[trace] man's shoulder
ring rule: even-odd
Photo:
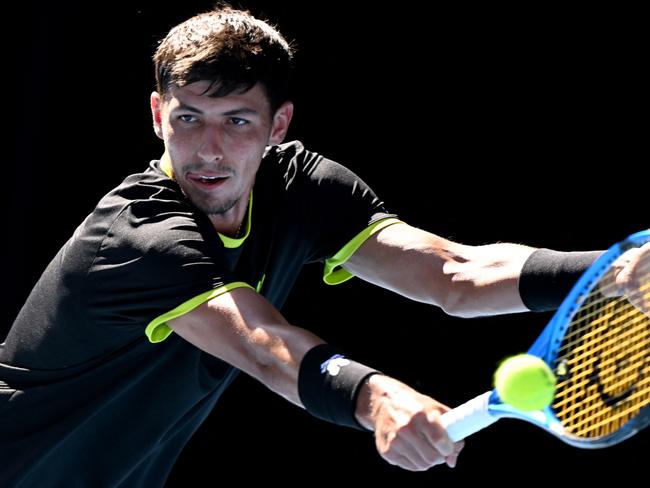
[[[264,159],[272,161],[279,166],[286,167],[290,166],[298,168],[303,168],[316,165],[323,158],[320,154],[316,152],[308,150],[301,141],[296,140],[285,143],[268,147],[264,155]]]
[[[288,142],[267,148],[259,175],[262,180],[270,178],[277,183],[281,183],[285,189],[296,188],[309,181],[313,178],[314,172],[326,158],[316,152],[308,150],[302,142],[298,140]]]
[[[183,200],[183,195],[176,182],[169,178],[161,168],[159,160],[152,160],[144,171],[127,176],[108,196],[112,194],[118,194],[129,201],[135,201],[145,199],[162,199]]]
[[[188,209],[189,205],[185,197],[175,181],[171,180],[159,167],[159,161],[153,160],[145,171],[129,175],[117,186],[100,200],[94,212],[99,213],[106,219],[111,213],[116,217],[129,207],[146,213],[157,214],[162,210],[172,207]]]
[[[177,238],[179,232],[190,227],[194,230],[199,226],[206,227],[198,222],[202,220],[176,183],[165,175],[160,169],[157,161],[152,161],[146,171],[129,175],[116,187],[101,199],[87,220],[82,225],[81,230],[95,235],[110,236],[115,240],[135,241],[141,246],[147,246],[162,240],[167,241],[170,237],[169,231],[176,231],[174,237]]]

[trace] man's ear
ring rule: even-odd
[[[150,103],[152,115],[154,132],[161,139],[163,139],[162,120],[162,98],[158,93],[154,91],[150,97]]]
[[[269,145],[276,145],[281,143],[284,139],[288,130],[293,114],[294,107],[292,102],[286,101],[277,109],[273,117],[271,132],[269,139]]]

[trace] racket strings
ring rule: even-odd
[[[612,301],[612,297],[603,296],[603,287],[598,287],[596,292],[591,292],[586,296],[582,306],[578,312],[582,315],[570,323],[570,327],[565,335],[563,344],[559,351],[568,350],[573,349],[576,345],[575,339],[580,340],[585,328],[578,326],[582,322],[592,320],[595,322],[586,324],[591,328],[596,324],[600,322],[603,327],[608,327],[612,324],[609,323],[610,316],[602,314],[603,307],[610,305]],[[616,300],[627,302],[631,299],[634,301],[640,301],[642,300],[650,302],[650,276],[646,276],[649,280],[639,287],[637,291],[629,294],[625,297],[615,297]],[[646,275],[650,274],[650,258],[641,269]],[[619,287],[610,285],[605,287],[605,291],[609,292]],[[643,314],[638,314],[640,319],[643,319]],[[629,317],[624,317],[623,320],[627,319]]]
[[[606,436],[618,430],[650,403],[650,318],[636,306],[648,311],[650,303],[650,257],[636,269],[636,289],[622,297],[610,273],[606,274],[588,295],[583,296],[582,304],[572,316],[554,365],[558,380],[555,400],[552,406],[556,416],[568,432],[575,436],[586,438]]]
[[[638,289],[631,293],[629,293],[624,297],[619,296],[615,297],[607,296],[607,294],[618,290],[618,286],[612,285],[597,288],[597,291],[589,293],[585,298],[585,302],[586,306],[583,304],[579,311],[583,313],[587,312],[587,314],[573,320],[570,325],[576,324],[577,320],[584,321],[591,319],[597,320],[601,316],[602,308],[611,303],[613,298],[618,300],[627,301],[631,300],[636,301],[650,301],[650,278],[647,283],[640,285]],[[582,332],[581,327],[576,327],[570,332],[568,332],[565,338],[579,337]],[[650,273],[650,259],[648,264],[642,268],[646,275]],[[602,317],[601,320],[607,327],[607,317]],[[568,348],[572,347],[573,343],[570,342],[562,346]]]
[[[634,308],[625,315],[619,315],[616,317],[603,315],[600,311],[598,315],[592,313],[590,316],[585,318],[585,320],[591,320],[590,327],[592,333],[600,333],[605,332],[609,327],[625,326],[627,330],[620,331],[619,339],[623,339],[636,333],[635,325],[642,325],[647,318],[635,308]],[[575,327],[573,331],[566,336],[565,340],[559,350],[560,354],[567,351],[575,351],[578,346],[584,342],[584,328]]]

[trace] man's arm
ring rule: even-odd
[[[524,264],[535,248],[514,244],[503,243],[480,246],[470,246],[459,244],[400,222],[387,227],[369,238],[351,257],[343,266],[356,276],[409,298],[441,307],[448,314],[463,317],[470,317],[528,311],[521,299],[518,288],[520,272]]]
[[[290,325],[278,311],[260,295],[248,288],[239,288],[223,294],[209,301],[189,312],[168,322],[169,326],[181,337],[206,352],[227,362],[258,380],[273,391],[295,404],[301,406],[297,386],[299,366],[305,354],[312,348],[325,342],[307,330]]]
[[[239,288],[214,298],[182,316],[169,321],[168,325],[180,336],[202,350],[227,362],[255,378],[273,391],[295,404],[303,407],[298,390],[298,381],[302,359],[310,350],[324,341],[306,330],[289,324],[276,309],[260,295],[248,288]],[[422,470],[444,462],[453,466],[463,443],[453,444],[438,421],[439,415],[449,408],[392,378],[377,374],[370,377],[358,392],[355,414],[360,423],[367,428],[375,431],[376,443],[380,455],[389,462],[409,470]]]

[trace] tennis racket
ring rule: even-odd
[[[489,391],[442,415],[441,420],[452,440],[458,441],[504,417],[523,419],[543,428],[567,443],[580,448],[600,448],[618,443],[632,436],[650,423],[650,252],[642,252],[631,287],[626,287],[625,294],[619,292],[613,278],[613,263],[625,252],[650,242],[650,229],[639,232],[612,246],[581,276],[548,324],[528,352],[543,359],[552,369],[557,379],[555,395],[551,404],[542,410],[520,411],[502,401],[495,390]]]

